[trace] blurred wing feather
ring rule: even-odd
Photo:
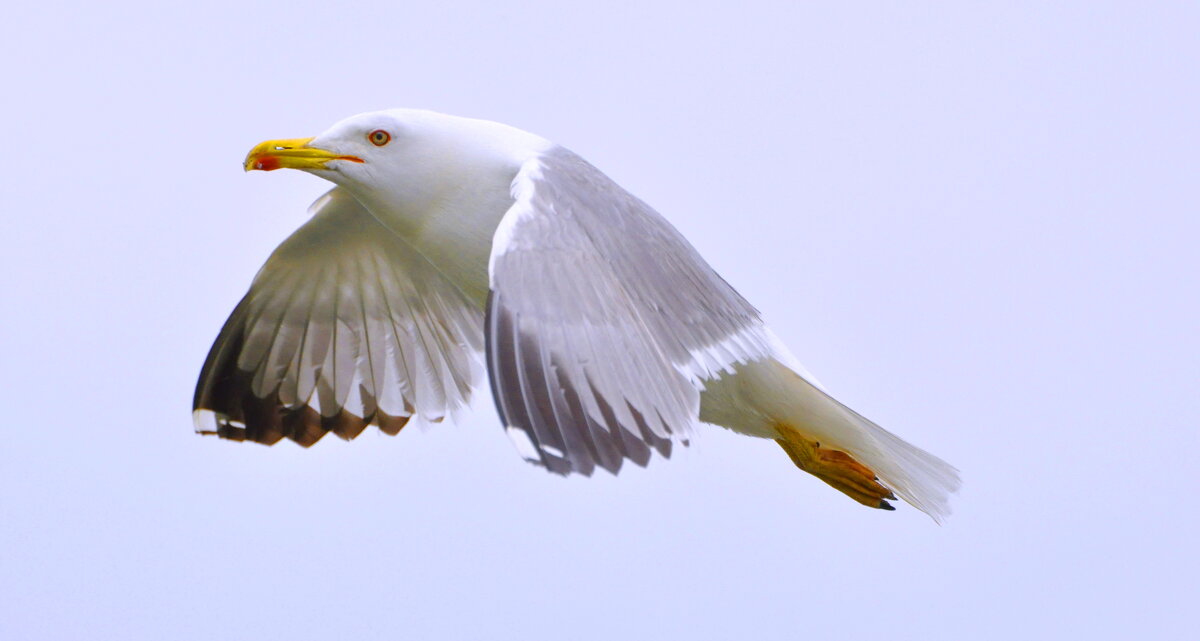
[[[480,311],[411,245],[389,231],[344,190],[336,187],[312,205],[313,217],[274,251],[221,331],[203,367],[193,403],[198,431],[235,439],[272,443],[286,437],[308,446],[330,431],[351,439],[371,423],[394,435],[412,415],[434,422],[468,402],[471,388],[481,369],[478,356],[484,344]]]

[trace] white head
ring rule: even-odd
[[[392,109],[356,115],[339,122],[314,138],[265,141],[251,150],[243,166],[247,170],[300,169],[329,180],[347,189],[365,204],[380,204],[392,210],[427,211],[429,203],[460,199],[480,190],[493,190],[500,183],[505,191],[523,162],[552,145],[538,136],[499,123],[451,116],[423,110]]]

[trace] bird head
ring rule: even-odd
[[[548,147],[550,143],[540,137],[500,123],[458,117],[416,109],[393,109],[356,115],[337,123],[316,137],[264,141],[253,148],[244,161],[244,170],[298,169],[321,177],[348,189],[364,202],[385,201],[393,205],[415,205],[435,199],[442,199],[455,192],[474,189],[485,177],[494,177],[507,185],[525,160]]]

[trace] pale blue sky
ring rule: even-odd
[[[728,3],[594,3],[366,4],[291,2],[27,4],[9,9],[1,31],[4,200],[0,386],[6,414],[0,469],[0,637],[7,639],[899,639],[1182,638],[1195,628],[1197,420],[1200,127],[1200,11],[1194,3]],[[777,446],[708,428],[672,461],[592,479],[554,477],[522,462],[502,433],[486,393],[459,425],[299,447],[237,444],[191,434],[191,389],[212,339],[260,264],[328,185],[298,172],[242,174],[239,161],[263,138],[312,136],[343,116],[393,105],[506,121],[569,146],[662,211],[755,306],[801,359],[841,400],[961,468],[965,485],[944,528],[905,505],[893,514],[864,509],[794,468]]]

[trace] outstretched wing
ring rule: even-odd
[[[684,440],[697,417],[701,382],[738,363],[768,355],[771,343],[756,310],[709,267],[689,243],[660,215],[575,154],[557,147],[523,164],[513,183],[514,203],[496,231],[491,258],[486,350],[491,383],[501,419],[526,458],[558,473],[591,473],[597,465],[615,473],[626,458],[645,466],[652,448],[667,457],[673,440]]]
[[[372,423],[395,435],[413,415],[434,422],[468,401],[472,383],[481,369],[478,356],[483,346],[482,312],[413,247],[385,228],[346,191],[336,187],[312,205],[312,217],[273,252],[220,332],[206,360],[195,392],[194,411],[197,432],[270,444],[287,437],[307,447],[330,431],[350,440]]]

